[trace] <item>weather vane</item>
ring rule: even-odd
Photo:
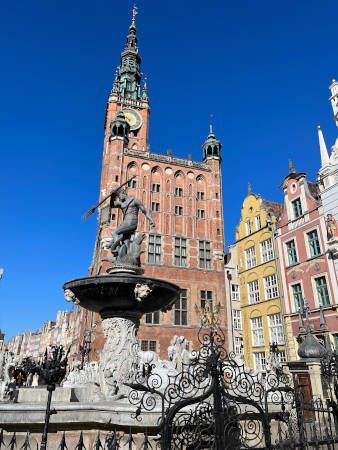
[[[212,120],[214,116],[212,115],[214,114],[210,114],[210,133],[212,133]]]
[[[136,5],[135,3],[132,11],[133,16],[132,19],[132,25],[135,26],[135,18],[138,13],[137,11],[138,7]]]

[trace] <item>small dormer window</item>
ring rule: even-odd
[[[294,219],[298,218],[298,217],[302,216],[302,209],[301,202],[300,198],[295,199],[297,200],[292,201],[293,211]]]

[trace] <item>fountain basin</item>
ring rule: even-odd
[[[72,291],[80,305],[88,310],[96,312],[100,314],[102,319],[116,317],[127,317],[138,319],[144,314],[159,310],[166,311],[172,307],[175,302],[179,297],[180,289],[177,285],[159,279],[144,277],[137,275],[122,273],[116,273],[109,275],[101,275],[89,277],[79,278],[66,282],[63,286],[64,290],[68,289]],[[137,284],[141,291],[141,294],[135,293],[135,288]]]

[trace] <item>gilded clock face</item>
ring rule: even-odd
[[[126,120],[130,126],[131,131],[133,131],[139,129],[141,126],[143,121],[141,115],[136,110],[130,109],[123,109],[123,112],[125,116]]]

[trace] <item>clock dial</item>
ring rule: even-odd
[[[133,131],[139,129],[141,126],[143,121],[141,115],[136,110],[130,109],[123,109],[123,112],[125,116],[126,120],[130,126],[131,131]]]

